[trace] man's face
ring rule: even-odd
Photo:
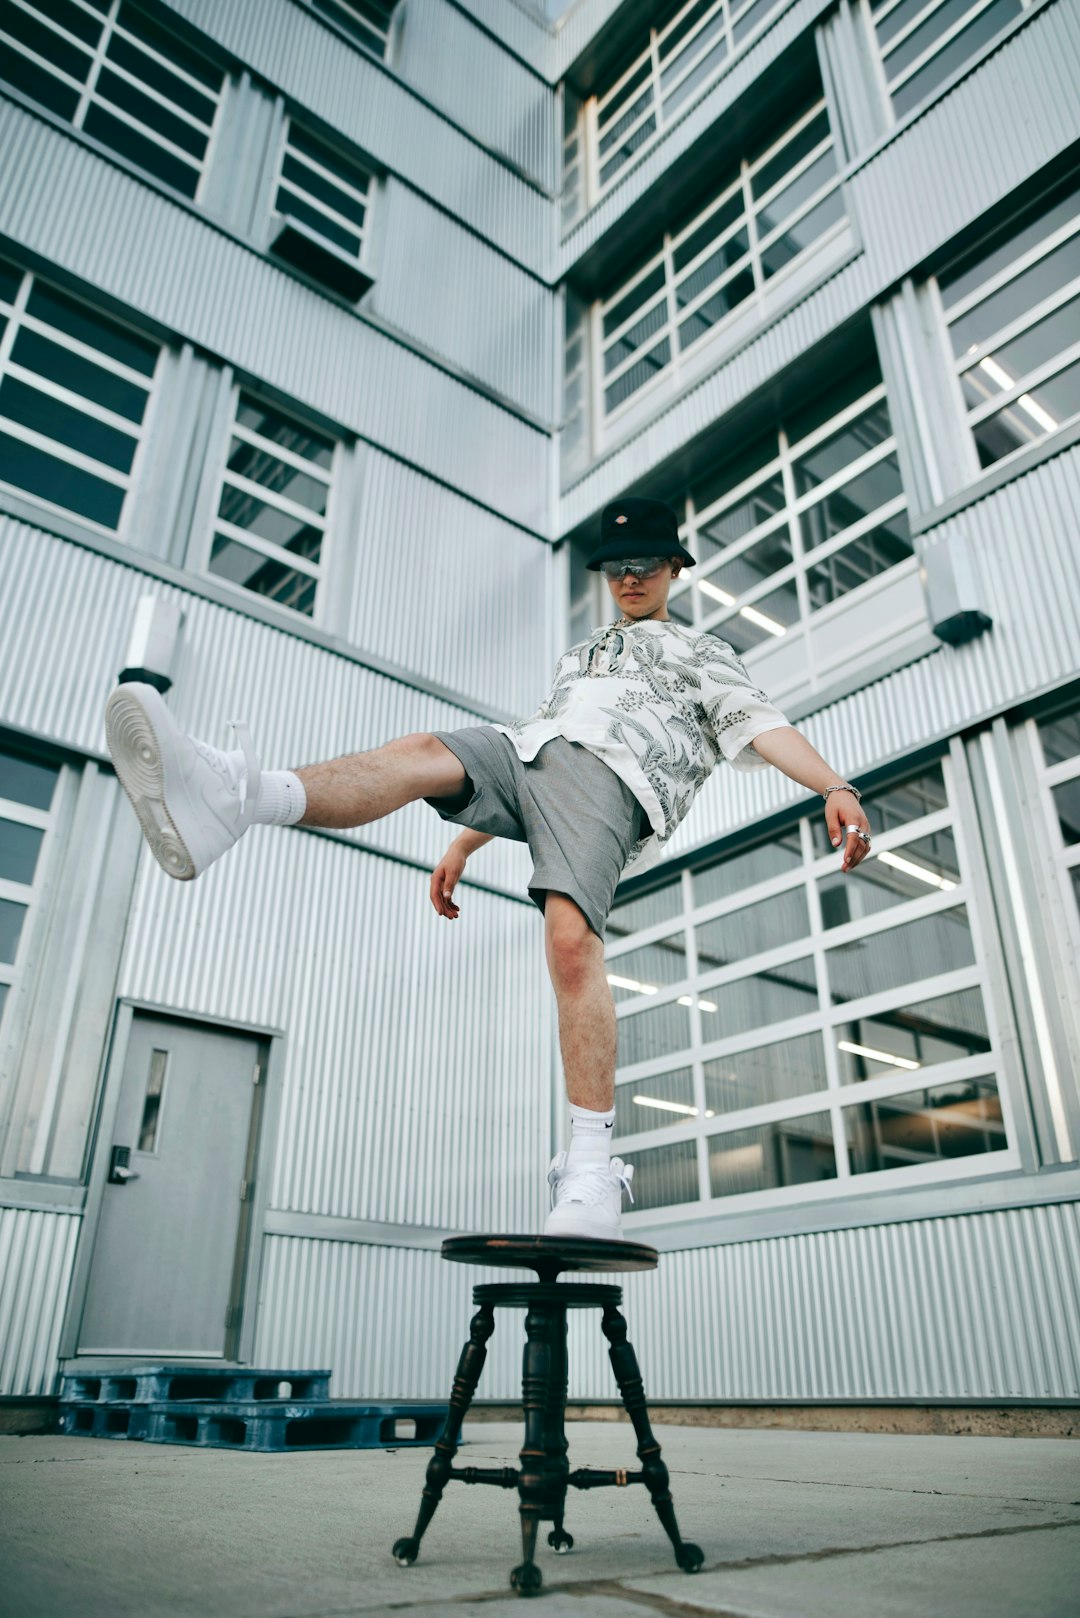
[[[680,575],[682,564],[676,559],[665,559],[659,571],[652,578],[640,578],[628,572],[617,578],[606,578],[607,585],[616,604],[625,616],[636,619],[667,616],[666,603],[673,580]]]

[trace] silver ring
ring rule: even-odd
[[[861,828],[854,826],[845,826],[843,829],[845,834],[852,832],[859,836],[866,846],[870,846],[871,839],[870,834]]]

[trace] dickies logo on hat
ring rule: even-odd
[[[625,524],[629,519],[623,514],[619,514],[621,515],[616,516],[615,521],[620,524]]]

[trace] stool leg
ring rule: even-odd
[[[551,1322],[548,1314],[539,1308],[529,1307],[525,1324],[527,1340],[523,1355],[523,1400],[525,1432],[518,1483],[523,1555],[523,1561],[511,1572],[511,1586],[524,1596],[538,1594],[542,1584],[542,1575],[534,1560],[537,1533],[547,1495],[547,1446],[546,1417],[550,1407],[552,1372]]]
[[[565,1407],[568,1388],[567,1312],[564,1308],[553,1313],[551,1335],[552,1363],[550,1380],[546,1446],[550,1478],[557,1488],[557,1494],[553,1495],[554,1527],[547,1537],[548,1544],[559,1554],[566,1554],[574,1545],[573,1535],[563,1529],[563,1524],[569,1467],[567,1459],[568,1443],[565,1434]]]
[[[627,1339],[627,1323],[615,1305],[606,1304],[603,1311],[602,1328],[610,1344],[609,1355],[624,1405],[632,1421],[638,1440],[637,1453],[642,1463],[642,1471],[657,1513],[674,1547],[677,1564],[687,1572],[697,1571],[704,1559],[702,1550],[697,1545],[681,1540],[669,1487],[669,1472],[661,1457],[661,1450],[651,1430],[642,1380],[633,1347]]]
[[[437,1508],[450,1475],[453,1459],[457,1451],[461,1426],[475,1392],[487,1353],[486,1344],[494,1329],[494,1310],[492,1304],[481,1304],[470,1323],[470,1340],[462,1350],[453,1384],[446,1421],[429,1462],[417,1520],[413,1535],[396,1541],[391,1552],[400,1566],[409,1565],[416,1560],[421,1539]]]

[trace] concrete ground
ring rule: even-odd
[[[682,1532],[705,1549],[704,1568],[693,1577],[679,1571],[643,1486],[569,1493],[566,1525],[577,1541],[569,1555],[555,1556],[541,1537],[542,1607],[548,1618],[622,1618],[703,1614],[782,1618],[1074,1618],[1080,1584],[1080,1444],[1066,1440],[712,1429],[657,1425]],[[389,1547],[413,1526],[429,1450],[306,1452],[270,1456],[75,1437],[0,1437],[0,1609],[16,1618],[339,1618],[405,1613],[424,1618],[503,1618],[522,1609],[507,1580],[520,1554],[516,1492],[451,1482],[412,1567],[397,1567]],[[568,1425],[571,1466],[636,1467],[633,1433],[626,1424],[582,1422]],[[515,1465],[523,1431],[517,1423],[469,1422],[457,1465]]]

